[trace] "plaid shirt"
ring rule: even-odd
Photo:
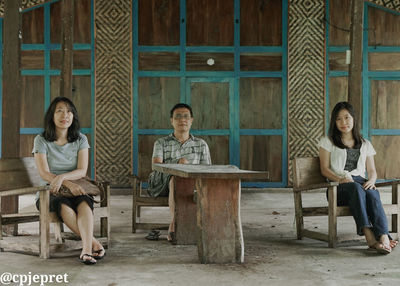
[[[174,136],[172,132],[169,136],[164,137],[157,140],[154,145],[152,158],[162,158],[163,163],[177,163],[177,161],[183,157],[188,160],[190,164],[211,164],[211,158],[209,148],[207,144],[203,139],[197,138],[190,134],[189,139],[181,144]]]

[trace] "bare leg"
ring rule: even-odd
[[[367,227],[364,227],[363,230],[367,243],[368,246],[372,248],[374,248],[377,242],[373,233],[371,229]]]
[[[65,224],[66,224],[69,229],[82,238],[82,245],[84,242],[80,231],[80,227],[78,225],[78,219],[76,214],[74,210],[62,203],[61,208],[61,216]],[[86,253],[87,254],[92,254],[92,249],[97,250],[102,248],[102,246],[100,242],[96,240],[93,236],[93,216],[90,208],[85,202],[85,204],[89,210],[90,214],[92,218],[92,234],[91,245],[90,249],[82,247],[82,254]],[[81,203],[78,207],[78,213],[79,211],[79,207],[83,204]]]
[[[175,212],[174,193],[174,177],[172,176],[169,182],[169,208],[171,212],[172,218],[172,220],[169,226],[168,235],[168,240],[172,240],[172,237],[170,237],[169,233],[175,231]]]

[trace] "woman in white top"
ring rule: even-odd
[[[383,254],[389,254],[398,242],[390,240],[388,229],[388,222],[381,202],[379,193],[375,186],[377,175],[373,157],[376,153],[370,141],[361,137],[355,116],[354,108],[347,102],[339,102],[333,109],[330,122],[329,135],[321,139],[318,145],[319,149],[320,166],[322,175],[331,181],[335,181],[340,182],[337,191],[337,203],[339,206],[348,205],[355,220],[358,234],[365,235],[368,246]],[[368,177],[364,176],[367,170]]]

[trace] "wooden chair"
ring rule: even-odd
[[[319,157],[306,157],[304,158],[296,158],[292,160],[293,172],[293,186],[297,235],[298,240],[306,237],[316,239],[328,242],[329,247],[334,248],[338,244],[337,229],[337,217],[342,216],[351,216],[349,207],[345,206],[337,206],[337,182],[327,182],[326,178],[321,175]],[[391,182],[376,183],[377,187],[392,186],[392,204],[384,204],[385,213],[392,216],[392,227],[391,234],[394,239],[398,239],[400,234],[400,196],[398,196],[400,180],[389,181]],[[324,197],[328,187],[328,207],[302,207],[302,193],[318,189],[323,189]],[[303,218],[308,216],[328,216],[328,234],[309,230],[304,228]]]
[[[41,181],[40,176],[36,168],[35,162],[33,157],[24,157],[26,158],[4,159],[0,159],[0,204],[2,196],[8,196],[32,194],[39,192],[40,196],[40,212],[36,211],[27,213],[5,214],[0,213],[0,250],[9,250],[35,254],[39,253],[40,258],[50,258],[50,248],[52,252],[62,249],[60,246],[64,241],[61,234],[62,224],[55,213],[49,212],[49,191],[46,186],[41,186]],[[31,222],[39,221],[39,243],[27,243],[23,240],[20,241],[14,236],[3,239],[1,230],[3,225],[17,224]],[[95,207],[94,212],[94,217],[100,217],[100,240],[105,246],[110,247],[110,210],[109,206],[110,196],[110,188],[109,183],[103,182],[102,184],[105,191],[101,196],[101,200],[100,207]],[[50,223],[55,223],[55,231],[56,245],[50,245]]]
[[[148,230],[153,229],[168,229],[169,223],[140,223],[141,211],[141,207],[168,207],[168,197],[151,197],[146,194],[143,194],[144,190],[143,186],[144,180],[135,175],[130,175],[129,178],[130,182],[131,182],[133,199],[132,200],[132,233],[135,233],[137,229],[144,229]]]

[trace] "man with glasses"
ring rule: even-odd
[[[203,139],[197,138],[190,134],[190,129],[193,122],[193,114],[192,109],[189,105],[182,103],[178,103],[170,110],[170,122],[174,129],[173,133],[168,136],[158,139],[154,145],[152,159],[152,163],[168,163],[191,164],[211,164],[211,158],[209,148],[207,144]],[[175,211],[174,198],[174,179],[171,175],[153,171],[150,175],[148,192],[150,196],[155,197],[162,196],[169,197],[169,207],[172,214],[172,221],[169,227],[167,239],[174,244],[175,240],[175,219],[174,215]],[[158,239],[159,232],[150,232],[146,239]]]

